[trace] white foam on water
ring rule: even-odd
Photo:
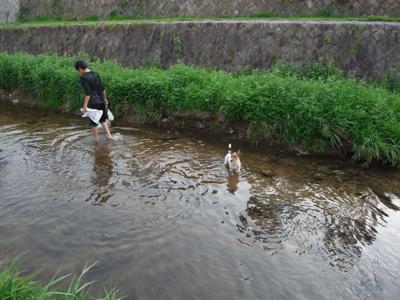
[[[119,133],[116,133],[111,136],[113,136],[113,140],[115,141],[119,141],[123,140],[123,136]]]

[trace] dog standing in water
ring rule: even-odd
[[[228,147],[228,152],[225,157],[224,162],[224,163],[229,169],[231,171],[235,173],[239,173],[241,169],[241,162],[239,157],[240,153],[240,150],[236,151],[237,152],[232,152],[231,148],[232,148],[230,143]]]
[[[86,62],[82,61],[76,61],[75,65],[75,69],[81,74],[80,81],[83,88],[85,92],[83,107],[83,112],[86,113],[89,108],[103,111],[102,115],[99,122],[103,128],[105,132],[108,139],[113,139],[107,124],[106,121],[108,118],[107,112],[107,108],[108,100],[107,102],[106,92],[101,81],[99,74],[94,72],[90,70]],[[96,141],[99,141],[99,135],[98,131],[97,124],[91,120],[92,130],[93,135]]]

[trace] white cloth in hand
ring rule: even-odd
[[[82,113],[83,111],[83,116],[81,117],[89,117],[94,123],[98,124],[103,114],[103,110],[98,110],[89,108],[88,107],[87,112],[84,112],[83,108],[81,108]]]
[[[112,122],[113,120],[114,122],[114,116],[110,110],[108,108],[107,110],[108,120]]]

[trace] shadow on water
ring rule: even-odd
[[[0,255],[15,256],[28,250],[34,259],[27,257],[24,263],[33,269],[47,266],[42,278],[46,280],[60,268],[70,271],[80,270],[86,263],[99,262],[88,277],[103,283],[113,281],[127,299],[296,299],[397,298],[400,275],[400,200],[399,171],[391,169],[363,168],[325,158],[298,157],[279,152],[267,151],[257,152],[248,147],[242,147],[242,174],[229,174],[223,164],[227,143],[209,138],[205,141],[201,136],[174,133],[174,139],[167,138],[171,134],[161,130],[115,126],[112,131],[121,133],[124,138],[118,142],[93,143],[87,123],[73,117],[21,110],[10,107],[0,117]]]

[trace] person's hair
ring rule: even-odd
[[[82,60],[79,60],[75,62],[75,69],[78,70],[79,70],[79,68],[85,69],[89,67],[88,66],[86,62]]]

